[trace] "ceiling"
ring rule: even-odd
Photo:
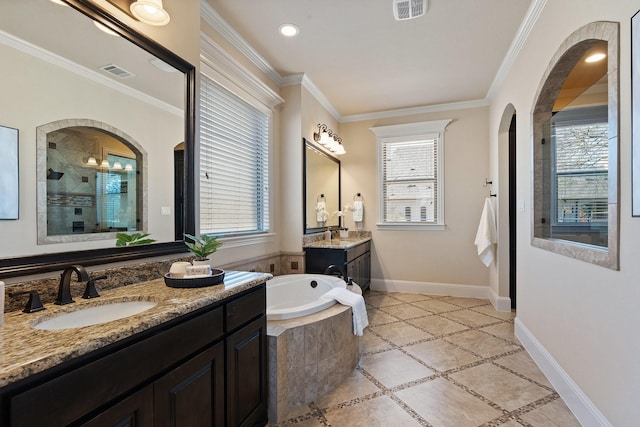
[[[205,0],[282,78],[302,72],[317,87],[340,117],[417,107],[482,100],[486,98],[494,80],[527,13],[531,0],[429,0],[426,15],[409,20],[395,21],[391,0]],[[282,23],[292,23],[300,28],[300,35],[286,39],[277,32]]]

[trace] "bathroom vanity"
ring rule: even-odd
[[[355,283],[364,291],[369,288],[371,279],[371,238],[355,238],[357,239],[337,240],[335,239],[330,241],[322,240],[305,245],[304,249],[305,253],[305,272],[323,274],[329,265],[334,265],[338,266],[343,269],[347,276],[352,278]]]
[[[47,306],[47,310],[34,314],[10,313],[0,331],[3,352],[0,356],[0,426],[64,426],[68,425],[97,426],[127,425],[146,426],[243,426],[264,425],[267,421],[267,379],[266,302],[265,281],[272,276],[260,273],[228,272],[224,284],[207,288],[179,289],[166,287],[162,279],[116,289],[94,300],[87,301],[76,298],[75,307]],[[36,330],[31,326],[59,311],[74,309],[80,304],[101,304],[105,299],[137,297],[158,302],[156,306],[140,314],[107,323],[79,328],[48,331]]]

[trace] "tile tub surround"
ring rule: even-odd
[[[76,299],[76,303],[63,306],[45,304],[46,310],[30,314],[19,312],[5,314],[5,324],[0,327],[0,387],[4,386],[62,363],[161,324],[172,319],[225,299],[259,285],[271,277],[271,274],[233,271],[226,271],[224,284],[204,288],[180,289],[167,287],[162,278],[134,285],[122,287],[105,292],[98,298],[90,300]],[[80,307],[87,307],[104,304],[106,300],[124,299],[154,300],[158,305],[148,310],[127,318],[87,327],[54,331],[34,330],[31,325],[37,323],[39,319],[50,317],[55,313],[76,310]]]
[[[273,426],[303,425],[307,427],[326,426],[373,427],[406,426],[471,427],[577,427],[581,426],[513,334],[513,313],[496,311],[487,300],[453,297],[367,291],[365,295],[370,324],[362,338],[362,362],[338,388],[293,410],[290,418],[278,424],[271,420]]]
[[[269,353],[269,419],[273,422],[282,421],[292,416],[292,410],[333,390],[346,380],[356,367],[360,357],[360,338],[353,335],[352,312],[350,307],[336,304],[323,311],[302,317],[277,321],[268,321],[267,334]],[[358,287],[355,292],[361,293]]]

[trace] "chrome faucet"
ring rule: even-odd
[[[58,293],[55,303],[57,305],[65,305],[74,302],[71,295],[70,284],[72,274],[76,271],[77,277],[79,282],[85,282],[89,280],[89,276],[87,272],[83,266],[79,265],[73,265],[66,268],[61,275],[59,286]]]

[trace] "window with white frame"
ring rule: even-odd
[[[269,157],[271,113],[267,108],[253,105],[237,96],[217,83],[206,75],[202,73],[200,87],[200,165],[199,169],[200,193],[200,233],[230,235],[268,232],[270,227],[269,218],[270,193],[269,188]]]
[[[378,221],[378,228],[405,228],[444,229],[444,206],[443,157],[444,131],[450,120],[440,120],[407,124],[375,127],[371,129],[377,137],[378,155],[379,216]]]

